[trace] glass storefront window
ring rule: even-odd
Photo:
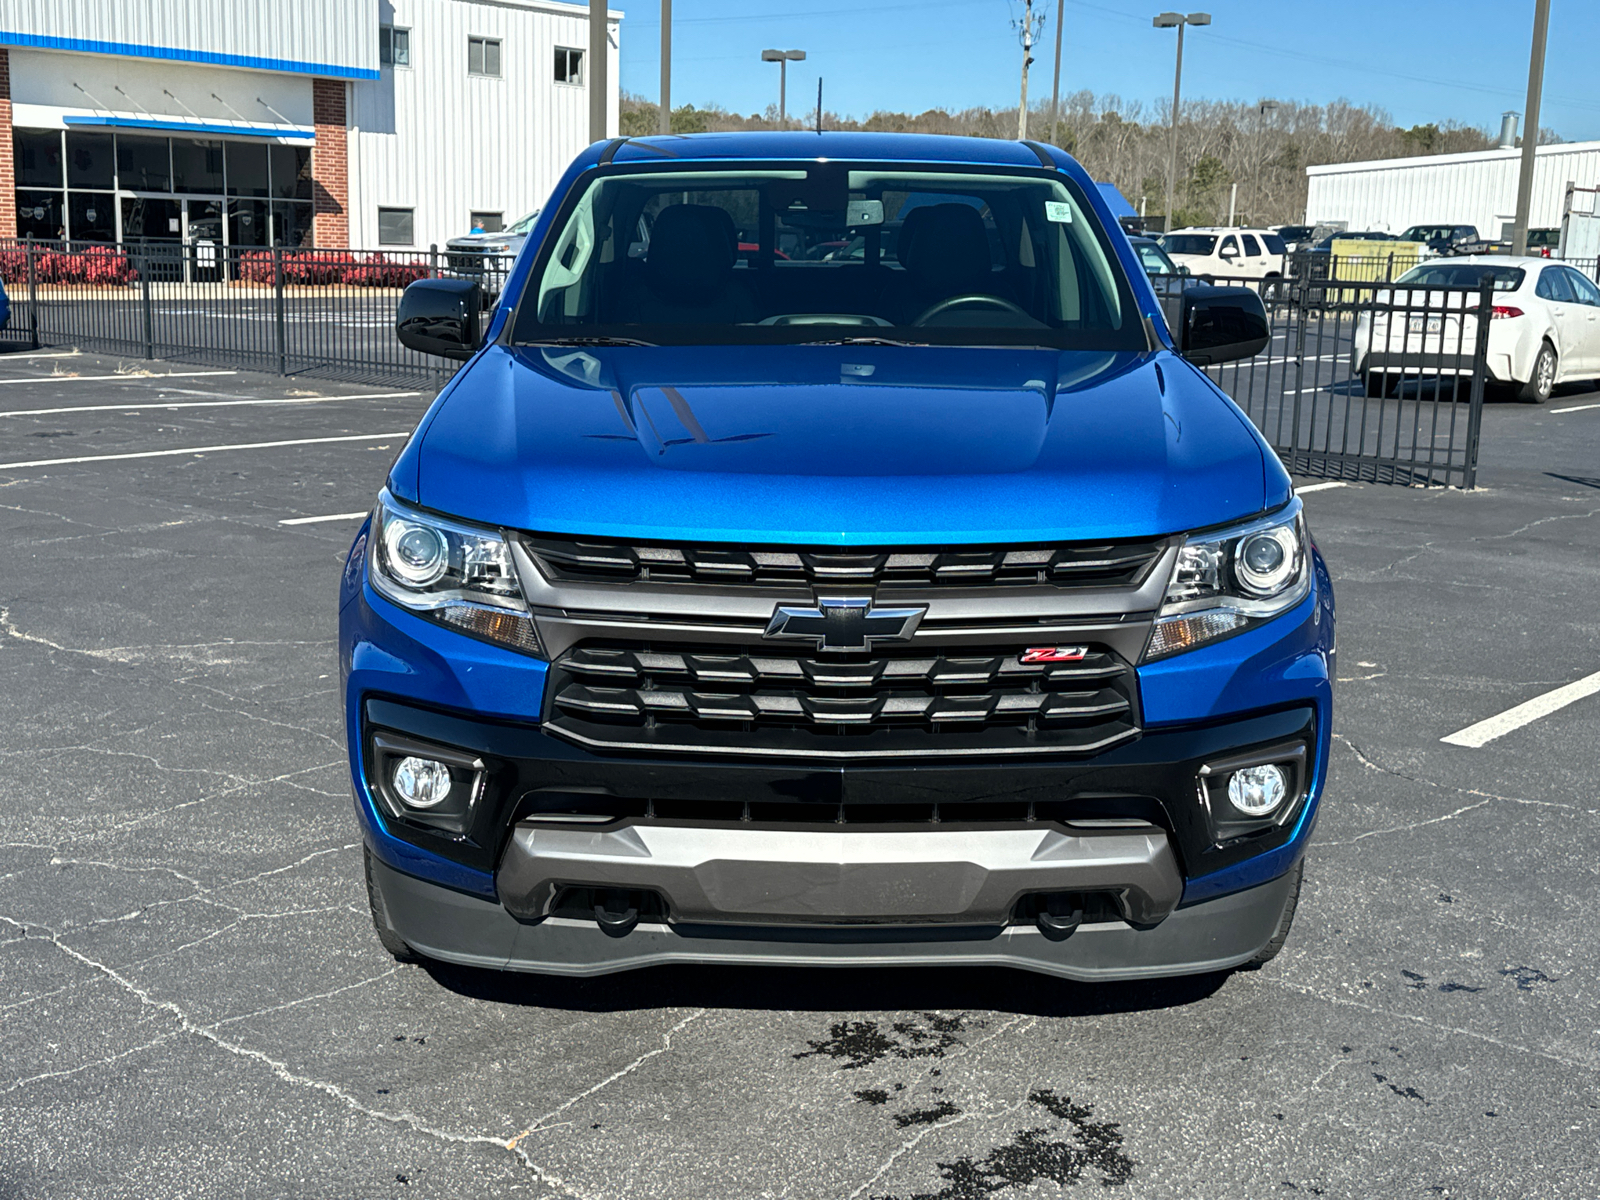
[[[15,182],[18,187],[41,187],[59,189],[63,186],[62,138],[59,131],[41,131],[19,130],[14,135]]]
[[[276,245],[287,249],[311,245],[312,207],[311,203],[289,203],[280,201],[271,205]]]
[[[113,172],[114,164],[111,135],[69,132],[66,136],[67,176],[67,187],[97,188],[108,189],[114,187]]]
[[[266,144],[230,141],[226,143],[226,162],[227,194],[231,196],[264,197],[269,196],[268,171],[268,152]]]
[[[271,148],[272,195],[276,198],[306,200],[313,199],[309,148],[274,143]]]
[[[116,239],[115,197],[111,193],[69,192],[68,196],[70,239],[74,241],[110,242]]]
[[[17,208],[17,235],[23,238],[30,237],[43,240],[55,240],[63,237],[64,218],[63,199],[61,192],[40,192],[19,190],[16,194]]]
[[[219,141],[207,141],[175,137],[172,141],[173,190],[177,192],[206,193],[222,193],[224,185],[223,172],[223,143]]]
[[[165,192],[171,190],[171,172],[168,140],[164,138],[118,136],[116,157],[119,186],[124,190]]]
[[[230,245],[237,247],[263,247],[267,245],[269,236],[268,217],[269,207],[266,201],[232,199],[228,203],[228,238]]]

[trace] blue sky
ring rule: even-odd
[[[1381,105],[1402,125],[1455,119],[1497,131],[1502,110],[1524,107],[1534,0],[1352,0],[1313,4],[1295,0],[1212,0],[1213,26],[1189,30],[1185,45],[1184,96],[1251,101],[1266,97],[1323,103],[1339,98]],[[1010,21],[1022,11],[1020,0],[897,0],[851,5],[845,0],[674,0],[674,104],[713,102],[749,114],[777,101],[777,67],[758,61],[761,48],[803,48],[809,60],[789,67],[790,113],[813,107],[818,74],[825,78],[825,104],[830,110],[861,117],[880,107],[907,111],[1016,103],[1020,52]],[[1151,28],[1150,17],[1169,5],[1125,0],[1066,0],[1062,92],[1085,88],[1153,103],[1171,90],[1175,33]],[[1600,40],[1593,17],[1594,0],[1553,0],[1542,122],[1569,140],[1600,139]],[[649,0],[612,0],[623,12],[622,87],[654,100],[658,86],[659,5]],[[1049,98],[1057,0],[1042,0],[1049,15],[1030,85],[1030,95]]]

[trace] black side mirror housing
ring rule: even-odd
[[[1261,296],[1250,288],[1198,285],[1187,288],[1182,294],[1179,327],[1180,353],[1193,364],[1204,366],[1253,357],[1265,348],[1270,340],[1270,328]]]
[[[480,315],[483,300],[481,285],[474,281],[456,278],[424,278],[411,283],[402,294],[396,317],[396,332],[403,345],[420,352],[458,360],[470,359],[481,344]]]

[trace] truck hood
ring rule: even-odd
[[[838,544],[982,543],[1150,536],[1224,523],[1288,499],[1288,478],[1241,413],[1199,371],[1169,354],[877,347],[663,347],[580,350],[493,346],[481,353],[443,393],[391,471],[390,490],[428,508],[483,523],[544,532],[623,538]]]

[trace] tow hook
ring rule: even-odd
[[[635,893],[618,890],[600,890],[595,895],[594,917],[601,930],[609,936],[619,938],[626,936],[637,925],[639,918],[639,908]]]
[[[1057,894],[1046,897],[1037,917],[1037,924],[1042,934],[1051,940],[1060,941],[1070,937],[1083,921],[1083,910],[1080,904],[1074,902],[1075,898],[1069,894]]]

